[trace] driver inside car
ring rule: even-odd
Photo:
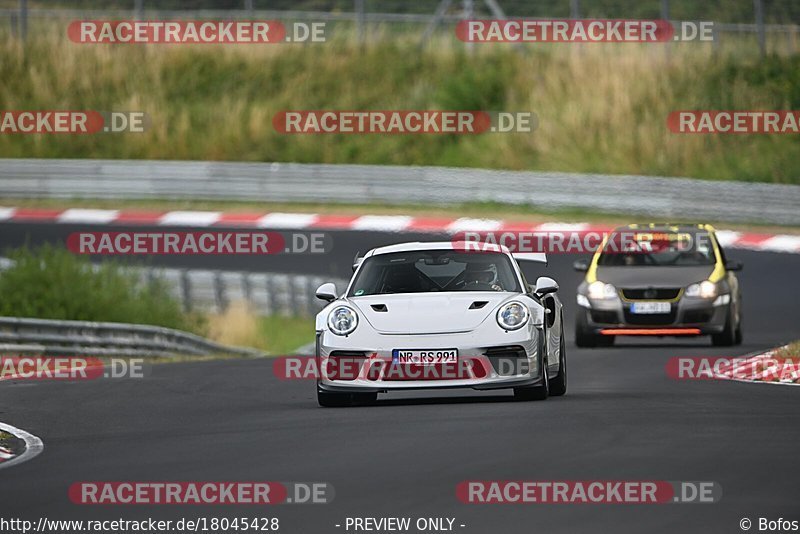
[[[502,291],[503,289],[498,280],[496,267],[493,264],[483,265],[475,263],[468,263],[464,275],[464,290],[477,289],[491,289],[497,291]]]

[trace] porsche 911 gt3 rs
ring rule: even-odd
[[[337,406],[373,402],[378,393],[414,389],[472,388],[478,390],[513,388],[515,397],[522,400],[537,400],[565,394],[567,384],[566,356],[562,319],[562,306],[556,294],[559,285],[551,278],[540,276],[533,288],[527,283],[517,260],[530,260],[546,265],[545,254],[511,254],[506,247],[482,246],[479,252],[453,242],[418,242],[394,245],[371,250],[354,265],[355,272],[346,290],[341,295],[331,283],[321,285],[315,296],[330,303],[316,316],[316,359],[320,374],[317,380],[317,395],[320,406]]]

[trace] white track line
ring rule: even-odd
[[[26,445],[25,451],[21,454],[10,459],[0,463],[0,469],[4,468],[30,460],[42,452],[44,445],[41,439],[25,431],[4,423],[0,422],[0,430],[7,432],[24,441]]]

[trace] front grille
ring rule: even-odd
[[[492,366],[494,372],[501,376],[510,376],[522,374],[527,374],[530,370],[530,365],[524,347],[517,345],[515,346],[506,346],[492,347],[486,350],[484,354],[487,358]]]
[[[450,363],[430,365],[406,364],[397,364],[393,362],[377,361],[372,363],[367,375],[368,380],[377,380],[380,376],[385,382],[438,380],[455,380],[479,378],[486,378],[486,371],[483,365],[477,360],[473,358],[461,359],[458,363]]]
[[[712,310],[689,310],[684,313],[683,322],[686,323],[705,323],[711,320],[713,312]]]
[[[626,323],[632,325],[647,325],[651,326],[658,325],[669,325],[674,323],[676,318],[676,311],[674,310],[667,314],[636,314],[630,313],[630,311],[626,309],[624,313]]]
[[[622,289],[622,294],[625,299],[630,300],[671,300],[677,298],[682,288],[636,288],[634,289]]]
[[[618,315],[616,311],[610,310],[591,310],[591,318],[594,323],[611,324],[615,324],[619,323]]]
[[[327,376],[328,379],[350,381],[355,380],[363,371],[363,366],[367,356],[367,352],[349,351],[332,351],[330,354],[329,364],[323,371]]]
[[[355,351],[344,351],[339,350],[330,352],[330,357],[335,358],[367,358],[367,352]]]

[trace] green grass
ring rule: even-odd
[[[185,313],[177,300],[170,296],[164,282],[156,280],[144,285],[122,264],[112,261],[104,262],[92,269],[88,259],[52,245],[44,245],[34,249],[24,248],[4,251],[3,255],[14,261],[14,265],[0,273],[0,316],[32,317],[50,319],[117,322],[155,325],[193,332],[225,344],[256,348],[271,354],[286,354],[314,339],[314,321],[310,317],[258,316],[244,303],[234,303],[222,314]]]
[[[297,348],[314,341],[315,333],[314,318],[304,317],[265,316],[259,318],[259,325],[263,338],[263,344],[260,348],[272,355],[294,354]]]
[[[779,360],[790,360],[796,363],[800,361],[800,341],[795,341],[779,349],[774,353],[773,357]]]
[[[49,32],[40,32],[24,46],[13,40],[0,38],[0,109],[84,109],[147,112],[152,123],[146,133],[79,135],[0,135],[0,153],[7,157],[126,158],[434,165],[698,177],[707,179],[800,183],[800,137],[793,135],[675,135],[666,128],[666,115],[678,109],[800,109],[800,56],[773,55],[759,60],[751,41],[732,39],[715,54],[710,43],[672,45],[669,58],[661,45],[537,45],[519,51],[507,46],[476,46],[471,55],[450,36],[438,38],[430,48],[420,52],[416,38],[399,37],[361,48],[345,36],[319,45],[229,46],[94,46],[69,43],[58,24]],[[440,109],[533,110],[539,117],[539,129],[532,134],[434,135],[282,135],[275,131],[270,120],[281,109]]]
[[[65,249],[47,244],[36,248],[24,248],[2,251],[15,264],[0,273],[0,316],[33,317],[45,319],[116,322],[146,324],[186,330],[202,334],[206,330],[203,318],[193,314],[184,314],[178,301],[170,297],[163,282],[159,280],[146,284],[140,283],[135,275],[116,262],[105,262],[93,269],[87,257],[75,255]]]

